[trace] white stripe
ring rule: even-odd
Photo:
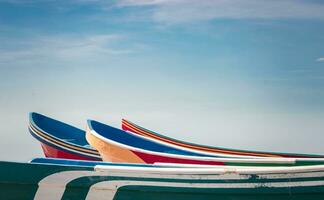
[[[189,168],[240,168],[238,167],[245,168],[255,168],[255,166],[244,166],[226,165],[214,165],[198,164],[194,164],[176,163],[170,163],[158,162],[154,162],[152,165],[156,166],[169,167]],[[269,166],[270,167],[265,166],[261,166],[258,168],[266,168],[273,169],[273,167]]]
[[[112,176],[130,177],[149,178],[162,178],[197,180],[246,180],[251,178],[249,174],[244,175],[235,173],[207,175],[203,174],[170,174],[161,172],[159,173],[151,173],[135,170],[127,170],[123,167],[117,168],[118,167],[105,170],[98,169],[95,171],[66,171],[53,174],[46,177],[39,182],[39,187],[35,195],[35,200],[58,200],[62,198],[67,184],[76,179],[89,176],[101,176],[105,177]],[[90,187],[90,191],[86,199],[102,199],[102,197],[108,198],[113,198],[118,188],[127,185],[141,185],[177,187],[215,188],[251,188],[263,186],[268,187],[288,187],[309,186],[324,185],[324,181],[314,181],[292,182],[256,183],[184,183],[164,182],[130,181],[119,180],[121,181],[107,181],[95,184]],[[259,175],[263,178],[272,178],[276,179],[283,178],[297,178],[304,177],[302,178],[320,177],[324,175],[324,172],[311,172],[298,174],[293,173],[289,174],[281,174]],[[139,167],[132,167],[137,169]]]
[[[146,186],[169,187],[174,187],[197,188],[218,188],[222,189],[229,188],[246,188],[269,187],[279,188],[286,187],[294,187],[311,186],[315,186],[324,185],[324,181],[318,181],[296,182],[289,182],[257,183],[200,183],[182,183],[168,182],[136,181],[129,181],[122,180],[118,181],[105,181],[97,183],[91,186],[87,195],[86,200],[99,200],[101,199],[112,200],[120,187],[127,186]]]
[[[45,200],[43,199],[50,200],[60,200],[62,197],[64,193],[66,185],[73,180],[82,177],[86,176],[90,176],[96,174],[94,171],[63,171],[65,172],[60,172],[52,174],[46,177],[39,182],[38,185],[39,186],[34,198],[34,200]]]
[[[192,171],[191,169],[172,169],[167,172],[159,169],[155,170],[145,170],[140,171],[135,169],[133,170],[126,167],[112,167],[104,169],[96,166],[94,170],[102,172],[103,176],[106,172],[106,175],[117,176],[138,177],[140,173],[142,178],[172,178],[177,179],[210,180],[238,180],[247,179],[251,178],[251,175],[255,175],[262,179],[282,179],[305,178],[311,178],[324,177],[324,171],[319,171],[312,169],[313,167],[308,167],[302,171],[299,169],[294,169],[289,172],[283,170],[279,170],[275,173],[263,173],[259,169],[259,173],[248,173],[247,171],[244,173],[237,173],[226,171],[219,170],[220,173],[210,173],[213,171],[207,171],[199,172],[199,170]]]
[[[285,167],[275,167],[271,168],[267,167],[241,167],[225,168],[221,167],[209,168],[170,168],[152,167],[118,166],[100,165],[96,165],[94,170],[101,171],[105,171],[105,170],[110,172],[115,171],[122,171],[140,173],[138,172],[145,173],[152,173],[175,174],[222,174],[227,173],[250,174],[269,174],[290,173],[309,172],[313,172],[324,171],[324,165],[305,166]]]
[[[251,178],[251,174],[239,174],[235,173],[213,174],[177,174],[155,173],[146,173],[140,172],[141,173],[140,177],[143,178],[163,178],[175,179],[208,180],[244,180],[249,179]],[[256,177],[257,175],[259,179],[283,179],[306,178],[314,178],[323,177],[324,179],[324,172],[308,172],[304,173],[293,173],[271,174],[256,174]],[[139,172],[138,172],[116,171],[112,170],[108,172],[101,172],[103,176],[106,173],[107,177],[108,175],[112,176],[131,177],[139,177]]]

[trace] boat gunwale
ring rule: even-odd
[[[210,149],[209,152],[213,154],[213,150],[219,151],[231,151],[227,153],[231,154],[236,155],[235,153],[242,153],[258,154],[262,154],[259,156],[270,157],[287,157],[292,156],[295,158],[324,158],[324,155],[305,154],[293,153],[275,152],[271,152],[271,151],[267,152],[248,150],[233,149],[229,148],[221,147],[215,147],[207,145],[204,145],[192,142],[189,142],[177,139],[160,134],[136,124],[126,119],[122,119],[122,125],[129,126],[126,124],[131,124],[129,125],[133,126],[141,131],[143,131],[147,132],[153,136],[152,138],[156,140],[160,140],[158,138],[154,138],[154,136],[154,135],[170,141],[174,141],[181,144],[199,147],[200,148],[205,148]],[[203,150],[193,149],[195,150],[204,152],[209,150]],[[137,133],[132,131],[128,131],[132,133],[139,134]],[[190,149],[190,147],[183,147],[186,148]],[[170,142],[165,142],[168,143]],[[173,144],[176,145],[178,144]],[[231,152],[234,151],[236,152]]]

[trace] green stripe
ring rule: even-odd
[[[320,187],[314,187],[312,191],[319,191],[322,193],[310,193],[309,194],[310,190],[305,190],[304,193],[295,193],[288,188],[273,188],[239,189],[208,189],[186,188],[172,188],[162,187],[140,186],[126,186],[119,189],[114,199],[117,200],[129,200],[127,199],[146,200],[150,199],[159,200],[163,200],[167,199],[171,200],[188,200],[192,199],[215,200],[319,200],[324,198],[323,189]]]
[[[52,174],[68,170],[93,170],[93,168],[77,167],[58,166],[52,165],[44,165],[25,163],[4,162],[0,162],[0,198],[5,200],[10,199],[22,200],[27,199],[33,199],[36,192],[38,188],[38,183],[44,178]]]
[[[112,180],[112,177],[106,176],[88,176],[86,177],[82,177],[74,180],[69,183],[66,187],[66,189],[62,198],[62,200],[74,200],[85,199],[91,186],[99,182]]]
[[[298,189],[292,188],[274,188],[264,187],[244,189],[230,188],[232,189],[202,188],[167,187],[155,186],[142,186],[124,186],[119,189],[114,199],[118,200],[139,199],[155,199],[159,200],[166,199],[215,199],[219,200],[220,199],[229,200],[231,199],[244,200],[279,199],[285,199],[283,200],[292,199],[297,200],[320,199],[324,198],[324,187],[298,187]],[[85,177],[77,179],[69,183],[62,199],[69,200],[85,199],[87,195],[89,188],[96,183],[104,181],[123,180],[133,180],[150,181],[153,179],[116,177],[110,177],[94,176],[92,177]],[[166,181],[166,179],[156,179],[153,181]]]

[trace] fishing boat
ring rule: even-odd
[[[46,157],[57,158],[62,158],[84,160],[91,160],[100,161],[101,159],[99,153],[88,144],[85,138],[85,131],[46,116],[42,115],[38,113],[33,112],[29,114],[29,131],[41,144],[41,146]]]
[[[322,155],[303,154],[285,153],[265,152],[251,151],[231,149],[217,147],[213,147],[202,145],[187,142],[171,138],[157,133],[142,127],[126,119],[122,119],[122,129],[132,134],[136,134],[136,135],[145,137],[148,139],[161,144],[174,147],[175,148],[192,152],[197,153],[203,154],[211,156],[232,157],[247,157],[252,158],[273,157],[297,158],[324,158],[324,156]]]
[[[239,167],[228,169],[220,167],[206,168],[163,167],[147,165],[140,166],[129,164],[118,164],[91,162],[79,166],[80,161],[69,161],[59,160],[37,159],[30,163],[0,162],[0,199],[12,200],[30,199],[39,200],[60,200],[67,199],[90,200],[125,200],[134,199],[141,200],[154,199],[159,200],[170,199],[185,200],[189,199],[248,200],[313,200],[324,199],[324,165],[312,166],[282,167],[271,169],[267,168]]]
[[[125,163],[144,163],[148,164],[159,163],[172,163],[191,164],[212,165],[243,166],[295,166],[300,165],[323,164],[324,159],[318,158],[262,158],[257,159],[249,158],[244,159],[240,158],[208,157],[210,156],[195,153],[183,150],[149,140],[144,137],[137,136],[124,131],[93,120],[87,120],[86,138],[89,144],[98,150],[103,160],[103,161]]]

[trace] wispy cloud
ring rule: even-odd
[[[94,3],[103,1],[101,0],[67,0],[63,1],[49,0],[0,0],[0,2],[10,3],[17,4],[31,4],[44,3],[49,2],[64,3],[68,2],[81,3]]]
[[[120,2],[118,4],[121,6],[135,6],[152,5],[159,5],[168,4],[173,2],[177,2],[178,1],[166,0],[120,0]]]
[[[184,23],[200,21],[205,21],[219,19],[324,19],[324,5],[319,3],[312,2],[304,0],[277,0],[273,1],[265,0],[206,0],[202,1],[192,0],[120,0],[118,4],[121,6],[153,6],[154,11],[152,16],[153,20],[164,23]]]
[[[10,46],[4,47],[5,46],[0,47],[0,63],[7,63],[19,61],[23,62],[33,60],[54,59],[63,61],[67,61],[77,59],[85,60],[88,59],[94,59],[100,57],[109,57],[124,54],[128,54],[132,52],[132,50],[118,47],[120,42],[127,40],[127,37],[123,35],[113,34],[105,34],[103,35],[77,36],[73,35],[53,36],[46,36],[42,37],[30,38],[28,42],[24,41],[23,39],[19,41],[15,41],[15,47]],[[2,41],[6,38],[0,38]]]
[[[50,3],[57,6],[71,7],[78,5],[96,5],[104,10],[116,6],[120,8],[125,7],[152,7],[153,11],[150,17],[155,21],[163,23],[173,24],[178,23],[186,23],[222,19],[319,19],[324,20],[324,4],[316,1],[302,0],[275,0],[271,1],[267,0],[205,0],[201,1],[193,0],[119,0],[114,3],[104,0],[68,0],[64,1],[46,0],[0,0],[0,2],[3,2],[19,4],[29,4]]]
[[[55,2],[52,0],[0,0],[0,3],[4,3],[19,4],[32,4],[36,3],[49,2]]]
[[[324,57],[319,57],[321,58],[316,59],[317,62],[324,62]]]
[[[121,0],[115,1],[115,3],[104,0],[68,0],[64,1],[46,0],[0,0],[0,2],[3,2],[19,4],[30,4],[49,3],[53,4],[53,7],[57,6],[62,7],[63,4],[66,10],[67,9],[76,5],[96,5],[104,10],[111,8],[116,6],[120,8],[127,7],[152,7],[153,12],[151,14],[150,18],[157,22],[170,24],[185,23],[223,19],[319,19],[324,20],[324,4],[316,1],[302,0],[275,0],[271,1],[267,0],[205,0],[201,1],[193,0]]]

